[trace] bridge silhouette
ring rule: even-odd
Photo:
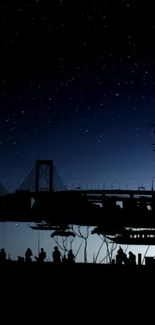
[[[96,228],[94,233],[107,235],[110,240],[121,243],[127,243],[155,245],[155,192],[153,189],[149,190],[142,189],[134,190],[114,190],[96,189],[86,190],[79,188],[75,190],[67,190],[53,163],[53,160],[36,160],[36,163],[20,186],[16,190],[14,193],[8,193],[2,184],[0,184],[0,222],[10,221],[15,222],[34,222],[38,224],[37,229],[47,230],[59,226],[63,229],[70,225],[91,226]],[[136,229],[137,231],[130,231],[129,228]],[[138,230],[140,228],[147,229],[147,231]],[[152,233],[149,228],[154,228]]]
[[[21,184],[15,191],[28,191],[32,192],[45,191],[55,191],[53,192],[60,191],[66,191],[67,189],[57,171],[56,168],[53,163],[53,160],[36,160],[35,164],[32,168],[29,173]],[[0,196],[4,196],[8,193],[7,189],[3,186],[1,182],[0,183]]]
[[[28,191],[32,193],[41,191],[54,192],[69,191],[64,183],[61,178],[53,162],[53,160],[41,160],[37,159],[36,162],[28,174],[22,182],[14,191]],[[86,188],[80,187],[76,187],[75,189],[71,189],[70,191],[77,191],[82,193],[101,194],[105,192],[112,195],[127,194],[132,195],[133,193],[138,194],[136,195],[141,194],[146,193],[144,194],[152,195],[153,191],[153,186],[152,184],[152,189],[146,191],[144,187],[139,187],[138,190],[124,189],[126,190],[116,189],[107,189],[101,188],[98,184],[98,189],[88,189],[87,185]],[[4,196],[9,193],[9,192],[2,183],[1,181],[0,184],[0,196]]]

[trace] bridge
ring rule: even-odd
[[[32,228],[43,230],[60,229],[64,231],[70,225],[91,226],[95,227],[93,233],[106,235],[109,239],[116,242],[140,244],[149,243],[155,245],[155,191],[142,189],[136,190],[96,189],[86,190],[79,188],[76,190],[68,190],[57,172],[52,160],[37,160],[29,174],[26,178],[14,193],[8,193],[4,187],[0,184],[0,222],[10,221],[27,222],[34,222],[37,224]],[[145,233],[141,230],[145,228]]]
[[[52,160],[36,160],[35,164],[26,177],[22,183],[15,191],[28,191],[32,192],[45,191],[58,191],[67,190],[67,189],[56,170]],[[0,196],[5,196],[8,192],[2,184],[0,182]]]

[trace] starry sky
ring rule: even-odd
[[[151,185],[152,179],[155,175],[154,166],[155,158],[152,146],[154,139],[154,129],[147,124],[155,121],[155,49],[154,45],[155,35],[154,10],[147,2],[134,1],[130,0],[106,1],[92,0],[88,1],[44,0],[14,2],[6,0],[1,2],[0,15],[1,32],[0,51],[1,55],[0,70],[0,180],[9,191],[15,190],[23,181],[35,163],[36,158],[43,159],[53,159],[58,173],[68,188],[74,188],[80,186],[84,188],[97,187],[116,188],[137,188],[137,182],[149,189]]]

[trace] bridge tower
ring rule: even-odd
[[[37,159],[36,162],[36,173],[35,188],[35,192],[38,193],[38,192],[43,190],[43,189],[49,192],[52,192],[53,190],[53,160],[41,160]]]

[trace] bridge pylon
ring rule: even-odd
[[[53,190],[53,160],[41,160],[37,159],[36,162],[36,175],[35,188],[35,192],[37,193],[40,191],[47,190],[45,191],[52,192]]]

